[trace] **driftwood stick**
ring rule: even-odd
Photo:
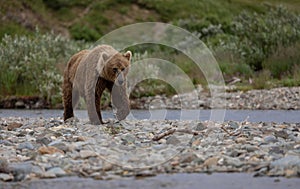
[[[231,132],[230,132],[222,126],[221,129],[227,133],[228,135],[233,136],[238,136],[242,133],[238,130]]]
[[[227,133],[229,135],[230,135],[232,134],[228,131],[222,126],[221,129]]]
[[[171,129],[167,130],[167,131],[154,136],[152,140],[155,141],[157,141],[165,137],[166,136],[173,134],[176,130],[177,129]]]
[[[185,129],[170,129],[164,132],[154,136],[152,139],[153,141],[157,141],[163,138],[176,132],[180,132],[190,134],[196,135],[200,134],[196,131]]]

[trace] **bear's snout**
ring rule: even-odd
[[[124,81],[124,77],[122,73],[120,73],[117,78],[117,82],[119,85],[123,85]]]

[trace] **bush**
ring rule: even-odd
[[[300,39],[300,16],[287,10],[285,7],[280,6],[275,8],[271,8],[264,14],[244,12],[240,15],[237,18],[233,23],[232,28],[232,34],[238,37],[238,39],[236,42],[236,50],[240,57],[255,70],[261,70],[263,67],[262,62],[270,56],[280,47],[285,47],[289,46],[295,42]]]
[[[270,83],[271,78],[271,74],[269,70],[263,70],[259,72],[258,72],[256,77],[255,77],[252,85],[254,89],[262,89],[271,88],[272,86],[271,81]]]
[[[59,64],[65,64],[71,55],[80,50],[83,46],[83,44],[79,42],[71,41],[60,36],[57,36],[53,34],[41,34],[38,30],[34,36],[15,36],[5,35],[2,39],[0,45],[0,64],[2,69],[0,71],[0,85],[1,95],[38,95],[45,98],[50,102],[55,99],[60,98],[60,92],[62,79],[62,75],[58,68]]]
[[[300,56],[299,52],[300,48],[300,41],[296,44],[288,47],[279,47],[276,52],[275,52],[267,59],[263,62],[263,68],[266,69],[270,70],[272,77],[276,78],[277,79],[281,79],[282,77],[292,75],[295,69],[294,68],[298,66],[300,66]]]
[[[75,5],[80,5],[85,6],[90,3],[91,3],[91,0],[87,0],[83,1],[79,0],[43,0],[44,3],[50,8],[55,9],[53,10],[58,10],[62,8],[68,8]]]
[[[75,25],[71,27],[70,32],[72,36],[73,39],[77,40],[92,41],[96,41],[100,38],[100,34],[98,32],[93,29],[89,28],[89,27],[78,24],[75,24]]]

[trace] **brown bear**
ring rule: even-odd
[[[78,102],[80,96],[82,96],[86,102],[89,119],[92,124],[103,124],[100,107],[100,101],[102,94],[105,89],[108,89],[111,94],[112,105],[117,109],[116,116],[119,121],[126,118],[130,111],[130,106],[128,97],[126,91],[126,78],[130,64],[130,62],[132,55],[130,51],[122,54],[109,45],[100,45],[90,50],[83,50],[72,56],[69,61],[64,71],[63,92],[64,116],[64,121],[74,116],[73,109]]]

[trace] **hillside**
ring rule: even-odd
[[[235,85],[241,90],[296,86],[300,86],[300,0],[157,0],[20,0],[0,0],[0,67],[0,97],[15,96],[39,96],[43,98],[50,104],[61,104],[61,94],[62,72],[68,59],[75,53],[82,49],[87,48],[95,41],[107,33],[122,26],[139,22],[154,21],[170,23],[186,29],[200,38],[210,49],[217,61],[227,84],[238,81]],[[195,85],[201,84],[205,88],[207,82],[201,70],[184,54],[173,49],[159,45],[146,44],[129,48],[134,52],[133,61],[143,58],[153,57],[168,60],[175,64],[184,71]],[[160,94],[171,95],[175,93],[174,89],[165,83],[155,80],[147,80],[139,84],[131,94],[131,97],[136,98]]]
[[[178,22],[191,19],[197,27],[205,26],[211,23],[215,24],[218,23],[227,24],[237,15],[243,10],[263,12],[267,10],[265,5],[283,5],[287,7],[292,11],[300,11],[300,1],[296,0],[208,0],[191,0],[187,1],[177,0],[96,0],[93,1],[89,0],[84,1],[78,0],[11,0],[9,1],[1,0],[0,11],[1,22],[0,23],[0,38],[5,34],[32,34],[37,26],[43,31],[53,31],[67,37],[92,41],[97,39],[102,35],[121,26],[138,22],[151,21],[156,21],[169,22],[174,24],[178,24]]]

